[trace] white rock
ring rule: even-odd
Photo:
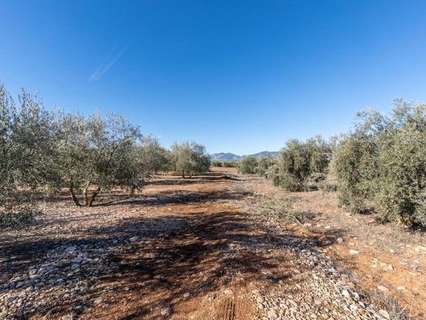
[[[394,270],[393,266],[389,264],[390,265],[386,265],[383,269],[385,271],[393,271]]]
[[[162,316],[166,316],[170,314],[170,310],[171,311],[169,307],[165,307],[161,309],[160,312]]]
[[[415,250],[417,252],[421,252],[426,253],[426,247],[424,246],[420,246],[420,245],[416,247]]]
[[[386,292],[390,290],[384,286],[380,285],[376,287],[379,288],[377,289],[383,292]]]
[[[389,319],[390,319],[389,313],[385,310],[381,309],[380,311],[379,309],[380,316],[381,314],[384,318]]]
[[[350,255],[355,256],[353,255],[358,255],[359,253],[359,251],[351,249],[350,248],[349,253]]]

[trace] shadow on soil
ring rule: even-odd
[[[133,319],[164,319],[164,314],[173,313],[174,308],[183,301],[213,292],[236,280],[244,284],[259,281],[266,286],[282,281],[294,281],[288,257],[269,254],[277,247],[299,250],[316,248],[322,244],[318,237],[307,238],[288,233],[281,233],[255,223],[247,215],[240,212],[218,210],[212,214],[202,213],[171,215],[154,218],[142,217],[127,219],[118,224],[105,227],[85,229],[85,236],[72,239],[56,238],[26,239],[0,244],[0,271],[4,276],[0,277],[0,295],[11,291],[19,282],[20,289],[37,287],[39,292],[49,290],[64,291],[47,301],[40,298],[37,307],[25,309],[15,316],[20,319],[35,316],[46,316],[50,319],[56,319],[65,314],[73,313],[75,317],[84,316],[90,308],[97,307],[96,318]],[[80,268],[74,268],[76,258],[70,261],[62,256],[60,263],[48,271],[44,279],[7,281],[5,277],[18,274],[29,274],[30,267],[39,266],[52,252],[60,255],[70,247],[80,255]],[[227,191],[218,193],[175,194],[148,204],[187,203],[245,198],[249,193]],[[88,290],[73,291],[69,297],[64,297],[65,290],[86,283]],[[287,267],[290,272],[282,272]],[[91,261],[85,264],[84,259]],[[92,260],[101,257],[98,261]]]
[[[131,198],[127,197],[121,200],[116,200],[95,204],[94,207],[99,206],[126,205],[142,205],[159,206],[171,204],[179,204],[202,203],[210,201],[240,200],[241,199],[252,194],[252,193],[244,191],[203,192],[190,191],[161,191],[154,197],[139,197]]]

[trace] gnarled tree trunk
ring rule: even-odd
[[[69,186],[69,190],[71,194],[73,201],[74,202],[76,206],[81,206],[80,202],[79,201],[77,196],[76,196],[73,184],[71,182],[70,188]]]
[[[88,204],[87,202],[86,206],[90,207],[92,206],[95,199],[99,192],[100,192],[101,188],[99,187],[97,187],[97,188],[92,194],[89,199]]]

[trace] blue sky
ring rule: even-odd
[[[93,0],[88,1],[2,0],[0,6],[0,79],[12,94],[22,87],[39,94],[47,108],[58,106],[66,110],[84,113],[97,112],[119,112],[141,127],[143,132],[156,135],[166,147],[175,141],[192,140],[205,144],[209,152],[229,151],[241,154],[280,149],[289,138],[305,138],[318,134],[329,136],[346,131],[352,125],[356,111],[370,106],[384,112],[390,111],[393,99],[403,97],[411,101],[426,102],[426,1],[399,0],[325,0],[235,1],[171,0],[121,1]]]

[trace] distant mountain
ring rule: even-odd
[[[218,153],[210,154],[210,158],[211,160],[224,161],[238,161],[247,156],[252,156],[258,159],[275,157],[277,156],[279,152],[265,151],[264,151],[253,154],[241,156],[233,153]]]
[[[210,154],[210,158],[211,160],[224,161],[237,161],[241,159],[242,157],[238,155],[231,153],[213,153],[215,154]]]
[[[249,155],[252,156],[258,159],[265,158],[273,158],[277,156],[278,156],[279,152],[266,151],[262,151],[254,154]]]

